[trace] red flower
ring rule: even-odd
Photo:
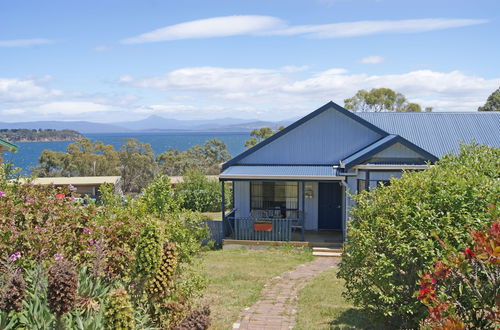
[[[55,197],[57,200],[61,199],[65,197],[65,194],[64,193],[60,193],[55,196]]]
[[[475,255],[475,254],[470,248],[466,248],[464,252],[464,253],[466,257],[466,258],[470,259],[474,257]]]

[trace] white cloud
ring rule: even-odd
[[[278,17],[253,15],[241,15],[239,16],[225,16],[191,21],[168,26],[133,37],[122,40],[123,44],[132,44],[198,38],[207,38],[243,35],[273,35],[290,36],[299,35],[312,38],[333,38],[362,36],[385,33],[415,33],[461,27],[487,23],[486,19],[463,19],[439,18],[395,20],[361,21],[324,24],[300,25],[288,25]]]
[[[122,40],[122,43],[128,44],[174,40],[199,38],[222,37],[238,35],[243,35],[254,34],[260,32],[274,30],[286,25],[281,19],[269,16],[249,15],[240,15],[238,16],[233,16],[217,17],[192,21],[173,25],[142,34],[138,36]]]
[[[50,89],[43,86],[39,83],[47,81],[50,77],[42,77],[38,79],[16,78],[0,78],[0,102],[8,102],[31,101],[45,99],[62,95],[62,91],[55,89]]]
[[[36,107],[34,111],[45,115],[50,114],[73,115],[77,115],[97,112],[112,111],[112,110],[109,106],[92,102],[78,101],[59,101],[55,102],[52,102],[40,105],[41,106]]]
[[[385,61],[385,58],[381,56],[377,56],[375,55],[373,56],[368,56],[360,59],[359,62],[363,64],[377,64],[381,63]]]
[[[41,38],[37,38],[35,39],[24,39],[4,40],[0,40],[0,47],[29,47],[48,44],[54,43],[54,41],[47,39]]]
[[[428,70],[421,70],[404,73],[382,75],[352,74],[342,68],[334,68],[315,73],[310,72],[308,77],[301,79],[296,78],[293,73],[282,69],[277,70],[250,68],[251,69],[231,68],[202,67],[175,70],[163,76],[145,78],[125,77],[121,82],[144,88],[173,92],[178,96],[188,93],[195,94],[197,98],[206,100],[213,104],[239,106],[252,106],[256,109],[274,109],[267,114],[276,116],[275,108],[280,108],[284,113],[291,109],[310,109],[314,106],[332,100],[342,105],[344,99],[355,94],[357,90],[385,87],[393,89],[406,95],[410,101],[419,103],[423,106],[432,106],[435,110],[460,111],[474,111],[500,83],[500,78],[490,79],[468,75],[459,71],[439,72]],[[190,104],[187,101],[180,104]]]

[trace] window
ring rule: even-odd
[[[382,185],[382,186],[386,186],[390,185],[390,180],[368,180],[358,179],[358,193],[360,193],[366,190],[366,186],[367,182],[369,183],[368,190],[370,191],[373,189]],[[375,184],[373,187],[373,183],[375,183]]]
[[[293,218],[298,216],[298,182],[251,182],[251,204],[251,211],[252,215],[267,217],[286,217]]]

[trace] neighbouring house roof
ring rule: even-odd
[[[258,179],[263,180],[267,179],[280,180],[285,180],[289,179],[298,180],[302,179],[307,180],[339,180],[344,178],[339,175],[338,168],[331,166],[276,166],[272,165],[254,166],[249,166],[239,165],[237,166],[232,166],[224,170],[219,176],[219,180],[248,179]]]
[[[175,185],[183,182],[183,176],[169,176],[170,182],[173,185]],[[218,178],[218,176],[216,175],[206,175],[207,178],[213,180],[217,180]]]
[[[451,151],[457,151],[461,142],[468,143],[475,141],[476,143],[488,145],[492,147],[500,147],[500,112],[496,113],[475,112],[459,113],[455,112],[407,113],[398,113],[388,112],[370,113],[366,112],[364,113],[355,113],[360,117],[388,132],[402,137],[433,155],[439,158]]]
[[[5,149],[13,152],[17,151],[18,148],[17,145],[11,143],[7,141],[0,139],[0,150],[3,149]]]
[[[380,152],[397,143],[399,143],[403,145],[409,149],[419,154],[423,159],[428,160],[433,162],[438,160],[438,158],[426,151],[398,135],[391,134],[360,150],[340,161],[341,167],[348,169],[354,166],[362,163],[369,160],[373,156]]]
[[[32,183],[38,185],[48,185],[52,184],[57,185],[70,185],[70,184],[75,186],[80,185],[91,185],[112,184],[116,185],[120,181],[121,177],[119,176],[92,176],[90,177],[52,177],[36,178],[32,180]]]

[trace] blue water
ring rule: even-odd
[[[233,157],[245,149],[244,144],[245,140],[249,138],[249,132],[239,133],[215,133],[193,132],[159,133],[155,132],[153,133],[112,133],[86,134],[84,135],[92,140],[101,140],[105,145],[112,144],[117,149],[124,144],[127,137],[136,138],[140,141],[151,145],[156,155],[160,154],[171,149],[176,149],[183,151],[197,144],[202,144],[209,139],[218,138],[222,140],[227,146],[228,150]],[[21,167],[23,173],[28,174],[31,167],[38,165],[38,158],[44,149],[50,149],[54,151],[66,151],[67,146],[74,141],[60,141],[56,142],[17,142],[19,149],[17,153],[4,152],[4,161],[11,162],[17,167]]]

